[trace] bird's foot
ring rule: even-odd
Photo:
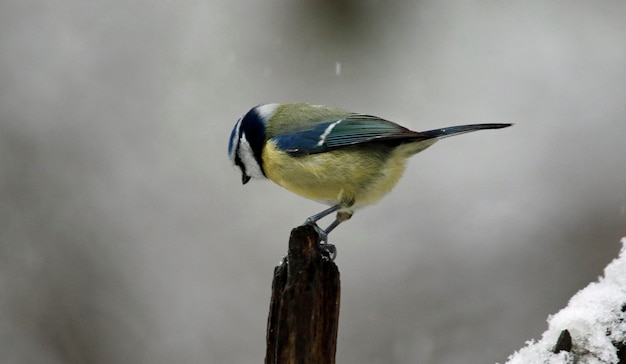
[[[320,245],[322,257],[322,259],[326,260],[331,262],[335,260],[337,256],[337,250],[335,246],[336,245],[331,244],[324,242],[326,243],[324,243]]]
[[[327,232],[323,229],[318,226],[317,223],[309,218],[309,219],[306,220],[304,224],[307,225],[312,226],[319,236],[320,238],[320,242],[324,243],[327,242],[328,236]]]
[[[323,258],[330,261],[334,261],[337,256],[337,250],[335,245],[328,243],[328,235],[327,231],[321,228],[317,225],[315,221],[314,221],[309,218],[304,223],[313,227],[318,234],[320,238],[320,245],[321,251]]]

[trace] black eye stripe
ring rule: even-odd
[[[262,151],[266,136],[265,131],[265,123],[255,109],[253,109],[242,118],[240,130],[240,135],[246,139],[252,150],[254,156],[264,175],[265,173],[262,158]]]
[[[234,157],[233,161],[235,165],[239,167],[244,174],[246,169],[242,159],[240,155],[241,149],[242,136],[242,132],[239,128],[237,138],[235,143],[233,157]]]
[[[239,151],[237,149],[237,151],[235,154],[235,164],[241,169],[242,173],[246,174],[246,169],[244,164],[242,160],[239,155]]]

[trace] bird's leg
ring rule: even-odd
[[[327,236],[332,230],[333,230],[341,223],[348,220],[352,217],[352,213],[348,212],[338,212],[337,215],[336,219],[324,230]]]
[[[332,213],[340,209],[340,206],[341,205],[337,204],[317,214],[313,215],[309,217],[305,220],[305,224],[314,224],[319,220]]]
[[[332,244],[328,243],[328,234],[338,226],[338,225],[352,217],[352,212],[338,212],[335,220],[325,229],[320,228],[316,223],[320,219],[336,211],[340,208],[340,205],[335,205],[321,212],[306,219],[305,224],[312,225],[320,237],[322,248],[327,252],[329,256],[328,258],[332,261],[336,258],[337,254],[336,247]]]
[[[322,229],[317,225],[317,221],[340,209],[341,206],[338,204],[331,207],[321,212],[310,217],[305,220],[305,224],[310,225],[314,228],[320,237],[320,242],[323,250],[328,253],[328,257],[331,261],[335,259],[337,254],[336,249],[334,245],[328,243],[328,233],[338,225],[341,221],[336,220],[326,229]]]
[[[306,225],[311,225],[316,231],[320,237],[321,245],[327,245],[328,235],[328,229],[324,230],[317,225],[317,221],[336,211],[340,209],[340,205],[334,205],[327,209],[306,219],[305,222]]]
[[[326,240],[325,240],[323,246],[329,254],[329,260],[334,261],[337,256],[337,250],[335,246],[327,242],[327,238],[329,233],[333,230],[340,224],[345,221],[349,220],[352,216],[352,212],[343,212],[339,211],[336,218],[324,231],[326,235]]]

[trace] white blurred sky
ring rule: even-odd
[[[624,146],[626,98],[626,5],[618,1],[493,1],[489,2],[455,1],[254,1],[21,2],[0,2],[0,310],[0,361],[63,363],[67,362],[242,363],[262,361],[272,272],[286,249],[290,229],[325,207],[291,194],[268,182],[252,182],[244,187],[226,155],[228,135],[239,115],[262,102],[304,101],[331,105],[384,117],[416,130],[473,122],[515,122],[514,128],[476,133],[443,141],[412,160],[402,181],[380,204],[360,211],[333,234],[343,283],[338,352],[338,363],[501,362],[525,341],[544,332],[546,315],[556,312],[574,292],[596,278],[619,250],[619,237],[626,235],[626,155]]]

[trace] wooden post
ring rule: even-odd
[[[267,330],[267,347],[265,364],[304,364],[308,363],[323,364],[335,364],[335,358],[340,300],[340,282],[338,269],[335,263],[323,257],[320,247],[318,234],[312,226],[304,225],[292,230],[289,243],[288,258],[283,264],[275,267]]]

